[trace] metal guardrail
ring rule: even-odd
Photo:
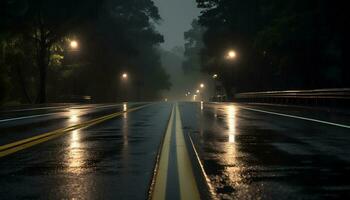
[[[278,91],[256,92],[240,93],[235,95],[235,100],[241,102],[271,103],[289,104],[312,105],[338,106],[350,105],[350,88],[336,88],[334,89],[327,89],[305,90],[298,90]]]

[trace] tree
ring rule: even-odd
[[[222,80],[227,89],[231,88],[235,85],[239,91],[250,91],[280,89],[304,89],[328,87],[345,87],[350,85],[345,77],[349,75],[349,69],[345,67],[349,60],[344,57],[348,49],[344,47],[348,44],[347,30],[345,30],[348,13],[344,10],[345,5],[341,2],[334,2],[327,0],[285,1],[250,0],[246,1],[240,0],[197,0],[198,6],[203,9],[199,22],[206,30],[203,37],[204,46],[201,52],[202,68],[207,70],[217,69],[226,75]],[[235,78],[231,77],[227,68],[218,66],[224,66],[229,63],[223,61],[223,54],[230,48],[236,49],[239,55],[232,68],[231,72],[236,74]]]
[[[163,36],[158,33],[154,30],[153,23],[157,22],[160,18],[158,11],[151,0],[146,0],[140,1],[138,0],[128,1],[113,0],[105,2],[97,20],[85,24],[79,28],[78,33],[84,51],[80,52],[86,63],[81,72],[84,77],[83,84],[85,92],[95,97],[96,101],[108,101],[123,100],[123,95],[122,82],[119,76],[124,72],[129,72],[128,88],[132,92],[132,99],[136,100],[142,97],[155,98],[160,90],[170,88],[169,78],[162,67],[157,49],[160,43],[163,42]]]
[[[185,73],[197,72],[201,71],[200,54],[201,51],[204,46],[203,41],[203,34],[205,30],[203,27],[198,24],[198,20],[193,20],[192,24],[192,28],[188,31],[184,33],[184,37],[186,42],[185,45],[185,50],[184,55],[185,59],[183,62],[182,66]]]
[[[94,1],[84,1],[80,0],[70,1],[54,0],[46,1],[42,0],[34,1],[16,0],[18,1],[3,1],[1,6],[2,8],[2,19],[0,23],[3,31],[8,30],[14,35],[18,35],[32,42],[35,54],[35,64],[39,72],[38,87],[38,94],[36,100],[37,103],[46,103],[47,71],[50,60],[52,47],[76,27],[81,22],[90,18],[88,14],[95,10],[96,2]]]
[[[14,1],[1,1],[1,8],[0,33],[9,33],[10,37],[3,40],[7,43],[18,40],[15,47],[17,54],[12,51],[6,52],[7,68],[12,69],[28,70],[32,73],[23,72],[11,75],[10,86],[24,85],[25,90],[20,90],[29,94],[26,102],[31,102],[31,99],[35,99],[37,103],[51,102],[69,100],[69,96],[82,95],[92,95],[95,101],[102,102],[120,100],[123,95],[120,89],[120,84],[119,74],[124,71],[128,71],[133,76],[132,90],[142,84],[144,94],[148,94],[149,98],[155,98],[162,89],[170,88],[169,78],[162,68],[157,47],[163,40],[162,36],[154,30],[153,26],[160,18],[158,11],[151,0],[106,0],[102,1],[90,0],[86,1],[78,0],[70,1],[66,0],[62,1],[55,0],[43,1],[16,0]],[[73,51],[67,43],[74,38],[79,42],[79,48]],[[36,98],[31,97],[34,90],[27,83],[35,84]],[[9,95],[15,100],[20,97]],[[12,59],[13,55],[17,55],[17,59]]]

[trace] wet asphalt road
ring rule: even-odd
[[[349,125],[350,116],[343,113],[337,114],[325,111],[300,108],[269,106],[226,104],[204,104],[201,110],[201,105],[182,104],[183,127],[193,139],[206,173],[217,196],[222,199],[350,199],[350,129],[322,123],[272,114],[273,113],[312,117],[321,120]],[[268,113],[256,111],[257,110],[272,112]]]
[[[181,126],[187,146],[188,153],[198,152],[200,163],[196,159],[191,160],[192,170],[199,170],[196,166],[203,165],[204,174],[208,177],[206,184],[212,188],[213,196],[222,199],[348,199],[350,192],[350,119],[348,112],[338,112],[308,108],[264,105],[249,105],[225,103],[198,103],[185,102],[177,104],[179,113],[174,112],[174,103],[141,103],[93,105],[62,105],[45,108],[21,108],[14,110],[0,110],[0,148],[30,138],[38,137],[43,134],[67,127],[72,127],[94,119],[124,111],[128,111],[83,128],[79,127],[63,132],[59,136],[28,147],[22,149],[0,158],[0,199],[146,199],[152,182],[156,180],[153,174],[159,163],[158,157],[167,128],[174,133],[171,137],[177,142],[170,143],[169,163],[182,163],[172,157],[177,151],[178,130],[174,125]],[[170,192],[168,188],[178,188],[174,185],[181,183],[181,173],[174,164],[169,169],[176,171],[176,175],[169,173],[165,191]],[[196,176],[195,181],[199,186],[203,180]],[[146,106],[136,110],[131,110],[140,106]],[[170,126],[169,122],[173,120],[174,126]],[[191,139],[195,145],[188,145]]]

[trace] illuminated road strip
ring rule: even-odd
[[[57,113],[47,113],[49,114],[34,115],[21,117],[13,118],[6,119],[0,120],[0,124],[1,123],[12,121],[27,119],[41,117],[55,115],[57,115]]]
[[[42,107],[34,108],[20,109],[4,111],[2,112],[20,112],[29,111],[42,110],[53,109],[68,108],[70,107],[70,105],[66,105],[64,106],[59,106],[53,107],[55,106],[47,107]]]
[[[0,124],[1,123],[7,122],[20,120],[34,118],[47,116],[56,115],[59,113],[64,113],[68,111],[58,111],[60,112],[55,112],[51,113],[36,115],[25,116],[21,117],[13,118],[4,119],[0,120]],[[112,107],[116,107],[121,105],[123,104],[116,104],[112,105],[108,105],[95,107],[92,106],[88,107],[64,107],[67,109],[87,109],[92,108],[96,109]]]
[[[200,195],[199,192],[191,164],[188,151],[185,142],[184,134],[182,129],[182,125],[181,118],[178,106],[178,103],[176,106],[176,139],[177,157],[178,169],[179,179],[180,191],[181,199],[184,200],[188,200],[186,199],[193,200],[200,199]]]
[[[74,130],[86,128],[100,123],[110,119],[114,118],[123,114],[127,112],[130,112],[138,110],[147,106],[152,105],[150,104],[138,107],[129,109],[128,111],[124,111],[115,113],[95,119],[72,126],[60,129],[50,132],[29,138],[25,139],[5,145],[1,146],[0,147],[0,158],[14,153],[19,151],[33,146],[50,140],[65,134]]]
[[[309,121],[320,123],[324,124],[331,125],[339,127],[346,128],[350,129],[350,126],[348,125],[341,124],[329,122],[321,120],[314,119],[310,118],[303,117],[291,115],[280,113],[268,111],[257,109],[249,108],[241,106],[237,106],[243,109],[252,111],[264,113],[269,114],[281,116],[292,118],[304,120]]]
[[[152,199],[157,200],[162,200],[166,199],[166,194],[167,176],[168,172],[169,158],[170,146],[172,129],[173,123],[174,113],[174,105],[172,110],[171,115],[164,140],[161,152],[161,156],[160,158],[158,172],[157,171],[155,182],[154,189],[151,194],[153,194]]]

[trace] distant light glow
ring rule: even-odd
[[[200,88],[204,88],[205,86],[202,82],[200,85]]]
[[[193,101],[197,101],[196,100],[197,95],[193,95]]]
[[[219,76],[216,74],[214,74],[213,77],[215,79]]]
[[[228,59],[232,59],[236,58],[237,55],[235,51],[233,50],[229,50],[231,51],[228,51],[227,57]]]
[[[125,102],[123,105],[123,111],[126,112],[127,110],[127,104]]]
[[[202,100],[201,102],[201,109],[202,111],[204,107],[203,102]]]
[[[200,90],[196,90],[197,95],[199,92],[200,94]]]
[[[163,100],[166,102],[169,100],[166,98]]]
[[[78,42],[76,40],[72,40],[70,43],[70,47],[74,49],[78,48]]]
[[[122,75],[122,79],[124,79],[124,80],[128,78],[128,74],[127,73],[123,73]]]

